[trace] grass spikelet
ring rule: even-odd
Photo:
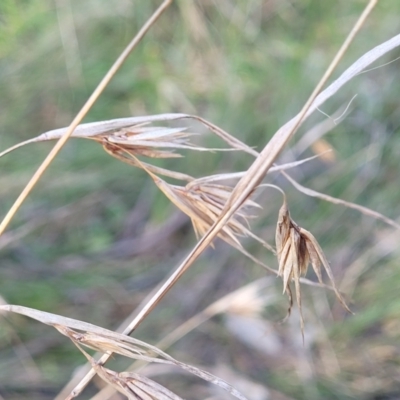
[[[320,284],[323,284],[321,269],[322,264],[331,282],[334,291],[338,299],[342,305],[348,312],[352,313],[336,286],[331,268],[320,246],[314,236],[308,231],[297,225],[291,217],[285,195],[284,201],[282,206],[279,211],[278,220],[276,230],[276,247],[279,266],[278,275],[282,277],[283,281],[283,292],[289,296],[290,304],[288,315],[290,315],[293,302],[290,286],[290,281],[294,281],[295,287],[296,300],[299,308],[301,333],[304,341],[304,319],[302,314],[301,297],[300,277],[306,275],[310,262]]]
[[[132,117],[81,124],[76,128],[71,137],[76,138],[89,139],[100,143],[105,147],[123,149],[136,155],[141,155],[153,158],[169,158],[182,157],[173,150],[182,149],[198,151],[243,151],[255,155],[254,150],[214,125],[200,117],[183,114],[156,114],[156,115]],[[208,148],[196,145],[190,142],[190,138],[201,134],[187,132],[187,127],[172,128],[161,126],[151,125],[151,123],[179,120],[184,118],[193,119],[198,121],[228,144],[230,148]],[[13,151],[28,144],[60,139],[68,128],[60,128],[43,133],[38,136],[17,144],[1,152],[0,158]]]
[[[212,182],[208,183],[206,177],[201,178],[197,180],[188,176],[189,183],[185,186],[172,185],[168,183],[155,174],[154,168],[150,165],[144,163],[132,155],[132,161],[135,165],[145,170],[151,177],[157,186],[166,196],[175,205],[191,219],[195,233],[198,238],[205,234],[218,218],[233,190],[232,186],[221,185],[212,183],[214,177],[210,177]],[[251,254],[245,250],[239,240],[240,237],[251,237],[275,254],[275,249],[268,243],[250,231],[248,220],[256,216],[248,213],[249,208],[262,208],[255,202],[248,198],[225,226],[221,230],[217,236],[233,247],[237,249],[243,254],[257,264],[271,272],[277,274],[275,270],[269,267]],[[178,174],[172,171],[165,170],[169,176],[179,179]]]
[[[106,133],[91,138],[102,143],[105,148],[114,149],[118,152],[121,149],[136,156],[144,156],[152,158],[178,158],[183,156],[174,152],[176,149],[186,149],[200,151],[206,151],[225,150],[223,149],[211,149],[195,145],[190,142],[190,138],[195,134],[186,132],[186,128],[172,128],[153,126],[144,126],[141,124]]]
[[[202,178],[202,184],[197,184],[196,179],[184,186],[171,185],[155,175],[150,173],[154,181],[161,191],[182,211],[190,217],[196,234],[198,238],[205,234],[218,218],[225,205],[233,189],[229,186],[207,183]],[[261,243],[271,251],[276,253],[272,246],[251,232],[249,228],[248,220],[256,216],[249,213],[249,209],[260,207],[258,204],[250,199],[247,199],[245,203],[241,207],[224,227],[221,231],[218,236],[226,242],[236,248],[244,250],[238,238],[241,237],[251,237]]]
[[[135,400],[139,399],[152,400],[184,400],[163,386],[144,376],[133,372],[124,372],[118,373],[114,371],[97,364],[94,359],[88,356],[89,361],[99,377],[112,386],[118,391],[124,395],[129,399]]]

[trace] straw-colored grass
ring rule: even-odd
[[[197,115],[179,114],[162,114],[119,119],[87,124],[80,123],[131,52],[172,2],[166,0],[153,14],[110,69],[68,128],[51,131],[2,151],[0,158],[26,144],[54,140],[58,141],[10,209],[0,225],[1,236],[20,207],[69,138],[87,139],[101,145],[108,154],[125,163],[140,169],[172,203],[190,218],[198,243],[160,287],[153,292],[134,317],[129,320],[121,334],[82,321],[21,306],[1,305],[1,310],[25,315],[55,328],[74,343],[88,361],[88,369],[74,381],[65,398],[71,399],[80,395],[95,374],[112,387],[107,396],[115,390],[132,399],[181,399],[177,395],[139,372],[126,371],[118,372],[103,366],[113,354],[137,360],[134,364],[153,363],[177,367],[220,387],[239,399],[252,398],[250,393],[241,393],[230,383],[204,370],[177,360],[160,350],[210,317],[230,308],[231,312],[259,318],[266,301],[258,287],[240,291],[215,303],[196,318],[187,322],[190,328],[184,327],[171,334],[172,338],[157,347],[129,336],[146,318],[183,275],[196,261],[208,246],[213,246],[218,237],[267,271],[282,278],[283,290],[289,297],[289,317],[293,306],[291,286],[294,286],[296,300],[299,311],[301,336],[307,335],[307,319],[303,319],[301,283],[331,289],[345,310],[351,312],[335,280],[330,264],[322,248],[312,233],[295,223],[290,214],[288,195],[277,185],[266,183],[268,173],[275,171],[287,179],[299,192],[356,210],[367,216],[381,220],[392,227],[400,229],[398,223],[374,210],[306,188],[284,171],[307,163],[308,159],[277,165],[276,160],[306,119],[345,85],[375,61],[400,45],[400,34],[371,49],[358,59],[327,87],[323,89],[376,5],[378,0],[370,0],[366,7],[321,79],[299,113],[275,133],[260,153],[214,124]],[[220,173],[208,176],[193,176],[183,171],[161,167],[154,162],[159,159],[180,159],[180,151],[202,153],[205,158],[216,152],[228,152],[232,158],[241,153],[249,154],[256,158],[246,172]],[[273,186],[283,193],[284,201],[276,217],[275,246],[252,231],[252,223],[263,206],[256,198],[258,193]],[[190,127],[169,127],[166,123],[194,120],[204,125],[222,141],[222,146],[210,148],[193,143],[195,136]],[[251,238],[278,258],[275,266],[270,266],[244,248],[244,238]],[[304,278],[310,263],[319,283]],[[190,7],[185,10],[190,20],[200,23],[196,18],[198,10]],[[88,354],[84,347],[100,352],[102,356],[97,359]],[[323,282],[323,270],[329,278],[329,286]],[[169,180],[182,181],[181,185],[170,183]],[[204,39],[204,32],[200,29],[197,34]],[[247,305],[243,306],[242,296],[246,298]]]

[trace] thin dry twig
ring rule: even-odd
[[[216,182],[221,181],[238,180],[245,176],[248,171],[243,171],[241,172],[227,173],[223,173],[207,176],[205,177],[197,178],[195,184],[208,183]],[[321,156],[321,154],[313,156],[298,161],[276,165],[272,166],[268,172],[268,173],[284,171],[288,169],[294,168],[317,158]],[[189,183],[188,186],[192,185],[192,183]]]

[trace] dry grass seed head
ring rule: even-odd
[[[106,353],[114,352],[127,357],[148,362],[160,363],[178,367],[206,381],[218,386],[237,398],[241,400],[247,400],[246,397],[225,381],[209,373],[194,366],[186,364],[175,359],[164,352],[160,349],[147,343],[123,334],[111,331],[89,323],[26,307],[6,304],[7,305],[0,305],[0,313],[2,310],[21,314],[30,317],[55,328],[62,334],[68,337],[87,358],[91,357],[83,350],[83,346]],[[118,376],[113,371],[113,377]],[[124,373],[118,375],[124,377]],[[98,363],[94,364],[99,367]]]
[[[81,347],[79,341],[73,340],[79,349],[85,356],[98,376],[128,398],[134,400],[140,399],[145,400],[182,400],[181,398],[163,386],[144,376],[133,372],[123,372],[119,373],[104,367],[98,363]]]
[[[169,184],[158,176],[152,167],[144,163],[132,155],[133,162],[149,174],[157,186],[166,196],[175,205],[191,219],[194,230],[198,238],[206,233],[219,217],[233,189],[232,187],[208,183],[206,178],[201,178],[201,183],[193,178],[189,182],[185,187]],[[265,247],[275,254],[275,249],[268,243],[254,234],[239,221],[241,218],[248,226],[248,219],[252,217],[248,212],[249,208],[261,207],[258,204],[248,198],[231,219],[225,225],[217,236],[239,251],[254,262],[269,271],[276,274],[275,270],[269,267],[244,249],[238,238],[239,237],[250,237],[258,241]],[[172,178],[175,172],[169,171]]]
[[[140,155],[152,158],[173,158],[182,157],[180,154],[174,153],[174,149],[178,148],[193,149],[199,149],[208,150],[204,148],[197,147],[190,143],[189,138],[194,135],[185,131],[185,128],[170,128],[151,126],[144,126],[141,124],[101,134],[91,138],[103,144],[104,148],[119,153],[122,149],[136,156]],[[171,149],[169,150],[160,150],[162,149]]]
[[[93,358],[88,358],[91,364],[98,376],[128,398],[134,400],[140,399],[145,400],[182,400],[182,398],[178,396],[163,386],[144,376],[133,372],[125,372],[119,373],[104,367],[97,364]]]
[[[279,212],[276,230],[276,245],[277,257],[279,265],[278,271],[278,275],[283,278],[283,292],[288,294],[290,301],[290,306],[287,314],[290,315],[292,304],[292,295],[290,287],[290,281],[294,280],[296,296],[296,300],[299,308],[301,331],[304,337],[304,321],[302,313],[301,298],[300,277],[306,275],[310,262],[316,275],[320,283],[323,284],[321,269],[322,264],[331,282],[333,288],[338,299],[342,305],[347,311],[351,312],[342,296],[336,286],[331,268],[322,250],[314,236],[308,231],[298,226],[291,218],[286,199],[284,195],[284,202]]]
[[[195,179],[184,187],[169,184],[153,174],[150,174],[156,184],[165,195],[182,211],[190,217],[195,231],[198,238],[206,233],[219,217],[233,189],[232,187],[205,182],[203,177],[201,184],[197,184]],[[260,208],[258,204],[250,199],[247,199],[242,206],[229,221],[220,232],[218,236],[232,246],[241,250],[243,249],[238,237],[251,237],[261,243],[272,252],[275,252],[272,246],[257,236],[253,234],[249,228],[248,220],[256,216],[249,214],[249,209]]]

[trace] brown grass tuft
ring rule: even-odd
[[[158,187],[169,199],[173,203],[191,219],[196,235],[199,238],[204,235],[217,220],[233,190],[231,186],[208,183],[203,176],[200,182],[194,179],[185,186],[171,185],[148,170],[144,167],[153,179],[155,183]],[[219,233],[218,237],[247,255],[253,260],[255,259],[244,250],[239,240],[240,237],[250,237],[261,243],[272,252],[275,253],[274,247],[250,231],[248,220],[256,216],[249,213],[249,209],[262,208],[255,202],[248,198],[241,207]],[[139,160],[139,164],[143,165]]]
[[[341,304],[348,312],[352,313],[336,286],[331,268],[320,246],[314,236],[309,232],[295,223],[290,214],[285,195],[284,201],[279,213],[276,231],[276,242],[277,256],[279,264],[278,275],[283,278],[283,292],[288,294],[290,301],[290,306],[288,312],[290,316],[291,308],[293,303],[291,290],[289,284],[292,279],[295,284],[296,299],[299,309],[301,330],[304,340],[304,321],[302,313],[301,298],[300,277],[306,275],[310,262],[319,282],[323,284],[321,269],[322,264],[331,282],[334,291]]]

